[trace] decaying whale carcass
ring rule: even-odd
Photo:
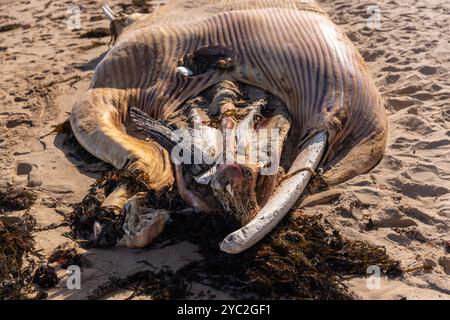
[[[243,227],[224,239],[220,248],[229,253],[241,252],[257,242],[274,227],[298,200],[319,165],[323,168],[322,177],[327,184],[339,183],[373,168],[381,158],[385,147],[387,131],[385,111],[379,94],[360,55],[345,34],[335,26],[318,5],[311,1],[280,0],[254,1],[230,0],[200,0],[186,2],[173,0],[149,15],[135,14],[124,19],[117,19],[109,7],[103,8],[109,18],[117,37],[116,43],[96,68],[90,89],[74,107],[69,120],[78,142],[93,155],[145,181],[150,190],[160,193],[176,185],[181,197],[196,210],[210,211],[212,203],[220,204],[222,211],[229,211]],[[135,196],[129,200],[127,190],[118,187],[113,198],[117,205],[122,206],[140,232],[126,231],[129,246],[140,246],[152,240],[160,231],[165,220],[162,214],[142,213]],[[211,161],[184,164],[170,157],[183,139],[177,140],[176,119],[185,117],[180,127],[196,128],[204,133],[203,139],[194,139],[189,150]],[[265,137],[263,144],[281,146],[281,152],[269,152],[270,159],[247,160],[255,139],[263,129],[275,129],[279,134],[276,143]],[[264,170],[284,157],[290,159],[290,168],[278,179],[279,170],[264,175]],[[148,139],[130,133],[129,128],[133,121]],[[240,108],[241,91],[252,91],[256,91],[244,98],[251,102]],[[216,161],[221,147],[224,154],[231,154],[232,161]],[[200,96],[205,100],[201,103],[186,103]],[[148,219],[138,219],[143,214],[148,214]],[[198,185],[203,192],[193,191]],[[204,94],[208,89],[211,97]]]

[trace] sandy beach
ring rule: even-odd
[[[370,172],[308,197],[294,210],[296,214],[310,215],[321,214],[326,222],[341,232],[344,237],[361,240],[377,246],[383,246],[391,257],[400,261],[405,274],[395,279],[382,278],[378,288],[368,286],[367,278],[356,278],[346,282],[359,299],[450,299],[450,63],[449,2],[444,0],[416,1],[383,0],[375,2],[376,8],[368,9],[374,3],[360,0],[348,1],[327,1],[318,3],[346,33],[362,54],[383,97],[388,115],[389,137],[385,154],[380,164]],[[51,133],[56,126],[66,121],[74,103],[81,97],[88,87],[96,65],[109,48],[109,24],[101,12],[101,1],[81,0],[75,2],[80,10],[80,30],[70,30],[67,19],[73,12],[72,1],[24,0],[11,5],[9,1],[0,0],[0,186],[26,187],[36,193],[37,199],[28,211],[36,220],[35,238],[37,251],[46,258],[60,245],[74,242],[63,235],[70,230],[63,220],[83,198],[91,186],[110,166],[92,157],[80,156],[81,148],[70,143],[65,133]],[[154,250],[134,250],[118,247],[107,249],[78,249],[89,263],[82,269],[82,290],[70,290],[65,285],[66,269],[56,269],[60,284],[46,291],[48,299],[84,299],[111,277],[123,277],[147,268],[141,261],[150,261],[155,268],[166,266],[175,270],[201,257],[192,243],[184,242]],[[206,288],[200,284],[192,283],[194,292],[208,291],[207,295],[192,298],[232,298],[229,293]],[[154,6],[128,6],[116,0],[107,2],[116,11],[156,10]],[[26,210],[4,211],[1,215],[11,217],[22,216]],[[375,11],[381,19],[376,27],[367,27]],[[119,292],[109,298],[120,299],[128,297],[130,292]],[[97,28],[98,36],[85,34]]]

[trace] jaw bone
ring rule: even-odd
[[[232,233],[225,238],[220,245],[220,249],[226,253],[235,254],[239,253],[249,248],[258,242],[278,224],[300,197],[307,185],[311,177],[311,171],[315,170],[321,161],[325,148],[327,140],[327,134],[322,131],[313,136],[306,144],[304,148],[299,154],[292,165],[288,173],[288,178],[283,181],[273,196],[269,198],[266,204],[251,222],[242,228]]]
[[[147,203],[147,193],[143,192],[137,194],[128,200],[123,207],[122,214],[125,215],[125,220],[122,228],[124,233],[123,238],[119,240],[118,244],[130,248],[142,248],[151,243],[163,230],[169,218],[169,213],[165,210],[149,208],[145,206]]]

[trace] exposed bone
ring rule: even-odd
[[[177,72],[183,75],[184,76],[192,76],[193,74],[193,72],[189,69],[188,68],[183,66],[180,66],[176,68]]]
[[[95,240],[97,240],[99,237],[101,233],[103,228],[101,224],[97,221],[95,221],[93,227],[93,235]]]
[[[228,163],[235,162],[236,154],[236,121],[232,117],[226,116],[221,120],[222,131],[223,133],[223,145],[226,146],[226,150],[224,150],[224,161]]]
[[[122,228],[124,233],[123,238],[119,240],[118,244],[130,248],[141,248],[151,243],[163,230],[167,221],[169,220],[169,214],[167,210],[149,208],[145,206],[147,202],[147,193],[140,192],[128,200],[125,205],[122,212],[125,216],[125,220]]]
[[[268,136],[264,137],[258,136],[259,142],[260,150],[265,151],[262,155],[268,155],[268,150],[275,151],[275,154],[271,153],[267,159],[262,158],[259,165],[263,166],[273,162],[278,163],[280,162],[281,154],[280,150],[283,150],[284,144],[286,141],[291,125],[290,120],[288,116],[281,113],[272,117],[266,122],[264,123],[265,127],[274,128],[279,131],[267,132]],[[261,125],[258,125],[257,130],[261,129]]]
[[[266,204],[252,221],[242,228],[232,233],[225,238],[220,245],[220,249],[225,252],[232,254],[237,254],[251,247],[259,241],[276,226],[292,207],[300,197],[307,185],[311,177],[311,173],[306,169],[290,177],[281,183],[274,195],[268,200]],[[325,148],[327,140],[327,133],[322,131],[313,136],[306,144],[295,160],[288,174],[289,175],[301,168],[309,168],[314,171],[321,161]]]
[[[101,206],[103,208],[109,208],[120,213],[124,205],[129,198],[130,195],[127,190],[126,184],[120,184],[120,185],[116,187],[113,191],[103,202]]]
[[[217,165],[216,163],[218,159],[222,154],[222,136],[220,131],[215,128],[203,125],[203,119],[196,108],[189,111],[189,120],[188,120],[194,129],[193,144],[202,150],[202,156],[208,155],[208,158],[199,159],[205,164],[212,166],[207,168],[198,174],[192,176],[196,182],[204,185],[208,185],[217,169]]]
[[[107,5],[102,5],[102,9],[104,13],[107,17],[109,21],[112,21],[116,19],[116,17],[114,13],[111,8]]]
[[[123,208],[125,204],[130,197],[130,193],[128,192],[126,184],[120,184],[108,195],[106,199],[102,202],[101,209],[111,210],[115,215],[120,215]],[[101,223],[95,220],[93,227],[93,231],[94,239],[97,240],[102,233],[103,227]]]
[[[226,184],[226,189],[232,197],[234,197],[234,193],[232,188],[230,184],[228,184],[227,186]]]

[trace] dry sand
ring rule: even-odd
[[[381,10],[381,30],[366,28],[368,16],[367,7],[374,2],[357,1],[320,1],[321,5],[346,32],[362,53],[386,102],[389,119],[389,138],[386,153],[380,165],[370,172],[322,193],[307,198],[298,210],[306,214],[320,213],[347,237],[364,240],[376,245],[385,246],[391,256],[401,261],[404,268],[413,269],[426,264],[432,271],[408,272],[401,280],[382,279],[380,289],[367,289],[367,279],[354,279],[348,284],[363,299],[450,299],[450,255],[445,249],[445,242],[450,240],[450,33],[448,29],[450,4],[444,0],[420,1],[380,1],[376,3]],[[22,27],[0,33],[0,184],[29,185],[40,197],[30,210],[40,227],[64,221],[62,215],[71,212],[71,205],[81,200],[105,166],[99,161],[83,162],[65,143],[65,134],[43,136],[66,119],[74,103],[87,88],[96,64],[108,48],[109,37],[98,39],[80,39],[81,34],[96,27],[108,27],[108,22],[101,16],[100,1],[81,0],[76,2],[81,8],[81,31],[71,31],[66,27],[67,9],[73,1],[30,0],[13,2],[0,0],[0,26],[20,22]],[[187,242],[158,250],[148,251],[122,249],[89,250],[87,256],[92,265],[82,270],[82,290],[69,290],[64,287],[66,274],[64,270],[59,271],[62,285],[49,291],[49,299],[82,299],[111,276],[123,276],[147,268],[137,261],[147,260],[157,267],[167,265],[175,269],[198,257],[195,247]],[[63,226],[52,230],[36,232],[37,247],[47,256],[57,246],[70,240],[61,235],[69,229]],[[217,297],[228,298],[227,293],[213,292]],[[115,10],[120,1],[107,1]],[[129,293],[123,292],[112,298],[124,298]],[[366,227],[371,218],[373,225],[372,231]],[[7,215],[19,215],[24,212],[14,212]]]

